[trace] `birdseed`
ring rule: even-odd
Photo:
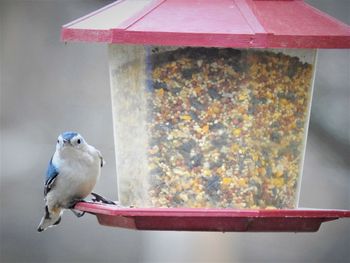
[[[176,50],[160,52],[155,49],[148,55],[146,97],[147,116],[146,127],[149,141],[147,145],[148,179],[149,184],[147,192],[149,196],[151,206],[160,207],[206,207],[229,208],[295,208],[298,186],[303,158],[305,131],[307,124],[313,66],[289,55],[265,51],[207,48],[180,48]]]

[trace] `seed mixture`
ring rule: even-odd
[[[159,53],[156,49],[149,57],[147,88],[147,130],[149,139],[147,153],[149,173],[149,194],[152,206],[161,207],[207,207],[230,208],[294,208],[297,196],[297,188],[303,156],[305,123],[307,119],[310,87],[312,74],[312,65],[302,62],[296,57],[264,51],[206,48],[181,48],[176,50]]]

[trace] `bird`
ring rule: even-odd
[[[71,131],[67,131],[59,135],[56,144],[56,149],[49,162],[46,174],[44,189],[45,213],[41,220],[37,230],[41,232],[60,223],[62,214],[65,209],[70,209],[78,216],[82,216],[72,209],[76,203],[84,200],[92,191],[101,173],[101,169],[105,162],[99,150],[88,144],[84,138],[77,132]]]

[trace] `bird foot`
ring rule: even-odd
[[[84,214],[85,216],[85,212],[79,212],[73,209],[71,209],[71,210],[75,216],[79,218],[83,216]]]
[[[100,195],[93,192],[90,194],[95,197],[91,199],[93,200],[91,201],[96,202],[107,204],[118,205],[119,207],[119,204],[117,202],[113,201],[112,201],[101,196]]]
[[[75,216],[79,218],[83,216],[86,213],[84,212],[78,212],[78,211],[74,209],[75,205],[79,202],[86,202],[85,200],[81,199],[76,199],[72,200],[68,206],[68,210],[69,208]]]

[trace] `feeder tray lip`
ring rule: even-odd
[[[83,202],[76,205],[74,209],[90,213],[95,214],[100,224],[102,225],[139,230],[195,231],[237,232],[316,232],[323,222],[335,220],[341,218],[350,218],[350,210],[299,209],[284,209],[262,210],[245,209],[241,210],[233,209],[176,208],[123,208],[113,205],[108,205],[99,203]]]
[[[64,42],[73,41],[96,42],[149,45],[223,47],[250,48],[350,48],[350,26],[345,24],[305,3],[301,0],[216,0],[120,0],[72,22],[62,27],[61,37]]]

